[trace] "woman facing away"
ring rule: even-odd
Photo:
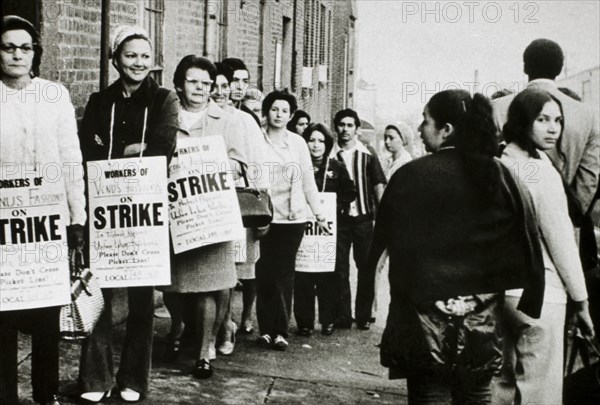
[[[301,336],[309,336],[314,328],[315,314],[315,295],[318,299],[319,322],[321,326],[321,335],[328,336],[333,333],[336,314],[336,298],[339,294],[337,275],[333,272],[296,272],[294,279],[294,314],[298,329],[297,333]],[[314,123],[309,125],[302,135],[308,146],[311,157],[314,175],[318,190],[322,192],[335,193],[337,210],[338,215],[348,210],[350,203],[355,199],[355,189],[354,184],[349,175],[345,165],[329,157],[334,141],[329,130],[324,124]]]
[[[267,148],[266,158],[269,163],[269,173],[262,173],[270,178],[270,188],[274,211],[274,216],[269,231],[260,243],[260,258],[256,265],[257,299],[257,318],[261,335],[258,340],[259,344],[283,351],[287,349],[288,326],[291,313],[296,255],[303,237],[307,219],[307,209],[311,209],[322,231],[328,233],[326,218],[322,214],[318,191],[312,169],[310,154],[306,142],[300,137],[286,129],[292,113],[297,109],[296,97],[284,91],[274,91],[265,97],[262,108],[268,124],[266,132]]]
[[[84,227],[86,220],[83,169],[74,110],[68,91],[64,86],[37,77],[42,55],[41,37],[31,23],[17,16],[5,16],[2,21],[0,52],[0,89],[2,118],[0,122],[0,165],[8,170],[33,166],[36,171],[42,169],[47,165],[60,166],[63,170],[61,177],[68,206],[67,221],[70,225],[67,229],[67,236],[70,249],[82,249],[84,241]],[[34,402],[50,405],[59,405],[57,397],[59,385],[59,306],[0,312],[0,404],[18,404],[18,357],[17,336],[19,330],[32,334],[31,375]],[[60,188],[61,184],[58,180],[55,187]]]
[[[106,89],[91,95],[87,103],[79,134],[84,161],[116,159],[134,156],[166,156],[168,162],[175,148],[178,125],[178,101],[175,94],[161,87],[148,75],[152,64],[152,47],[148,34],[143,28],[131,26],[120,26],[115,32],[112,45],[112,62],[120,77]],[[124,344],[116,380],[122,399],[128,402],[137,402],[146,394],[151,366],[154,316],[153,286],[127,287],[129,310]],[[105,288],[103,292],[105,308],[92,334],[83,342],[79,374],[81,398],[90,402],[99,402],[110,396],[114,383],[112,336],[112,303],[113,289]]]
[[[543,272],[538,234],[529,197],[513,179],[508,170],[496,159],[497,145],[491,106],[484,96],[460,90],[449,90],[435,94],[426,105],[419,130],[424,144],[431,154],[406,164],[395,173],[385,190],[377,215],[369,263],[374,269],[383,250],[388,248],[390,265],[389,275],[391,300],[389,313],[381,344],[381,363],[390,369],[390,378],[407,378],[409,404],[491,403],[491,377],[500,370],[502,359],[501,335],[498,327],[503,291],[517,286],[528,287],[520,303],[520,309],[534,317],[539,316],[543,293]]]
[[[569,218],[565,190],[560,176],[544,152],[555,147],[560,151],[560,139],[563,127],[563,118],[560,103],[547,92],[534,89],[527,89],[516,96],[509,107],[507,121],[503,129],[503,136],[507,143],[501,158],[502,162],[514,176],[523,182],[531,194],[542,241],[543,260],[546,284],[543,306],[540,319],[534,319],[517,310],[517,302],[522,294],[521,290],[508,290],[503,314],[505,341],[505,363],[502,379],[498,382],[497,403],[521,404],[534,403],[562,403],[564,329],[567,295],[573,300],[580,327],[585,336],[593,336],[594,332],[588,308],[587,291],[572,224]]]

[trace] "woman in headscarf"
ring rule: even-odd
[[[115,32],[112,44],[112,64],[119,73],[119,78],[106,89],[91,95],[87,104],[79,133],[84,161],[116,159],[134,156],[166,156],[168,162],[174,151],[178,127],[178,100],[176,94],[159,86],[149,75],[153,62],[153,50],[148,34],[143,28],[132,26],[120,26]],[[122,399],[128,402],[137,402],[146,394],[151,366],[154,316],[153,286],[127,288],[129,310],[124,344],[116,380]],[[98,402],[110,396],[114,383],[112,336],[112,305],[113,289],[104,288],[103,293],[105,300],[105,309],[92,334],[83,342],[79,376],[81,398],[90,402]]]

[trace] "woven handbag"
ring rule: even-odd
[[[60,313],[60,334],[63,339],[68,340],[78,340],[83,339],[90,335],[99,319],[104,309],[104,299],[100,288],[98,279],[93,275],[89,268],[84,268],[83,261],[83,253],[74,251],[71,255],[71,294],[72,302],[62,307]]]
[[[242,177],[244,178],[246,187],[236,187],[237,195],[242,217],[242,223],[245,228],[255,228],[264,227],[270,224],[273,218],[273,207],[271,199],[266,189],[255,188],[250,187],[247,175],[245,163],[239,162],[242,168]]]

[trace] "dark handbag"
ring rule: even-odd
[[[237,195],[242,217],[243,226],[246,228],[257,228],[264,227],[270,224],[273,218],[273,207],[271,199],[266,189],[252,188],[249,183],[245,163],[239,162],[242,169],[242,176],[245,181],[245,187],[236,187]]]
[[[563,390],[563,400],[565,405],[581,405],[596,404],[600,403],[600,363],[598,360],[600,357],[600,351],[594,341],[588,337],[583,337],[579,333],[575,333],[572,339],[564,383]],[[573,373],[578,354],[583,367]],[[595,356],[595,361],[592,360]]]
[[[72,302],[61,307],[60,316],[60,334],[63,339],[68,340],[76,340],[83,339],[90,335],[99,319],[104,309],[104,301],[102,292],[98,280],[92,273],[89,268],[85,268],[83,264],[83,253],[75,251],[71,252],[71,296]]]

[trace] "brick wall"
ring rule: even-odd
[[[265,93],[274,89],[276,43],[283,43],[283,18],[290,19],[290,27],[286,34],[292,37],[295,28],[295,55],[292,54],[291,37],[286,41],[282,82],[280,86],[290,88],[298,97],[299,105],[313,116],[315,121],[329,123],[331,115],[340,103],[336,100],[339,89],[344,87],[337,82],[346,80],[339,71],[340,50],[335,41],[339,36],[348,34],[347,27],[352,8],[346,6],[347,1],[319,0],[319,8],[322,4],[333,13],[332,54],[329,61],[330,81],[325,84],[320,84],[315,70],[312,89],[304,91],[301,86],[304,50],[305,7],[308,0],[215,0],[164,0],[163,55],[163,86],[172,89],[172,79],[176,65],[183,56],[192,53],[199,55],[205,54],[205,12],[220,13],[226,20],[226,42],[227,56],[240,58],[245,61],[250,71],[252,84],[259,83],[260,43],[261,18],[263,29],[262,58],[262,82]],[[69,89],[79,118],[81,117],[90,94],[99,89],[100,59],[101,0],[40,0],[40,26],[45,50],[41,68],[42,77],[61,82]],[[144,25],[146,13],[143,0],[112,0],[110,8],[111,20],[111,32],[117,26],[123,24]],[[109,82],[116,80],[118,75],[115,69],[110,67]],[[295,72],[291,67],[295,60]]]

